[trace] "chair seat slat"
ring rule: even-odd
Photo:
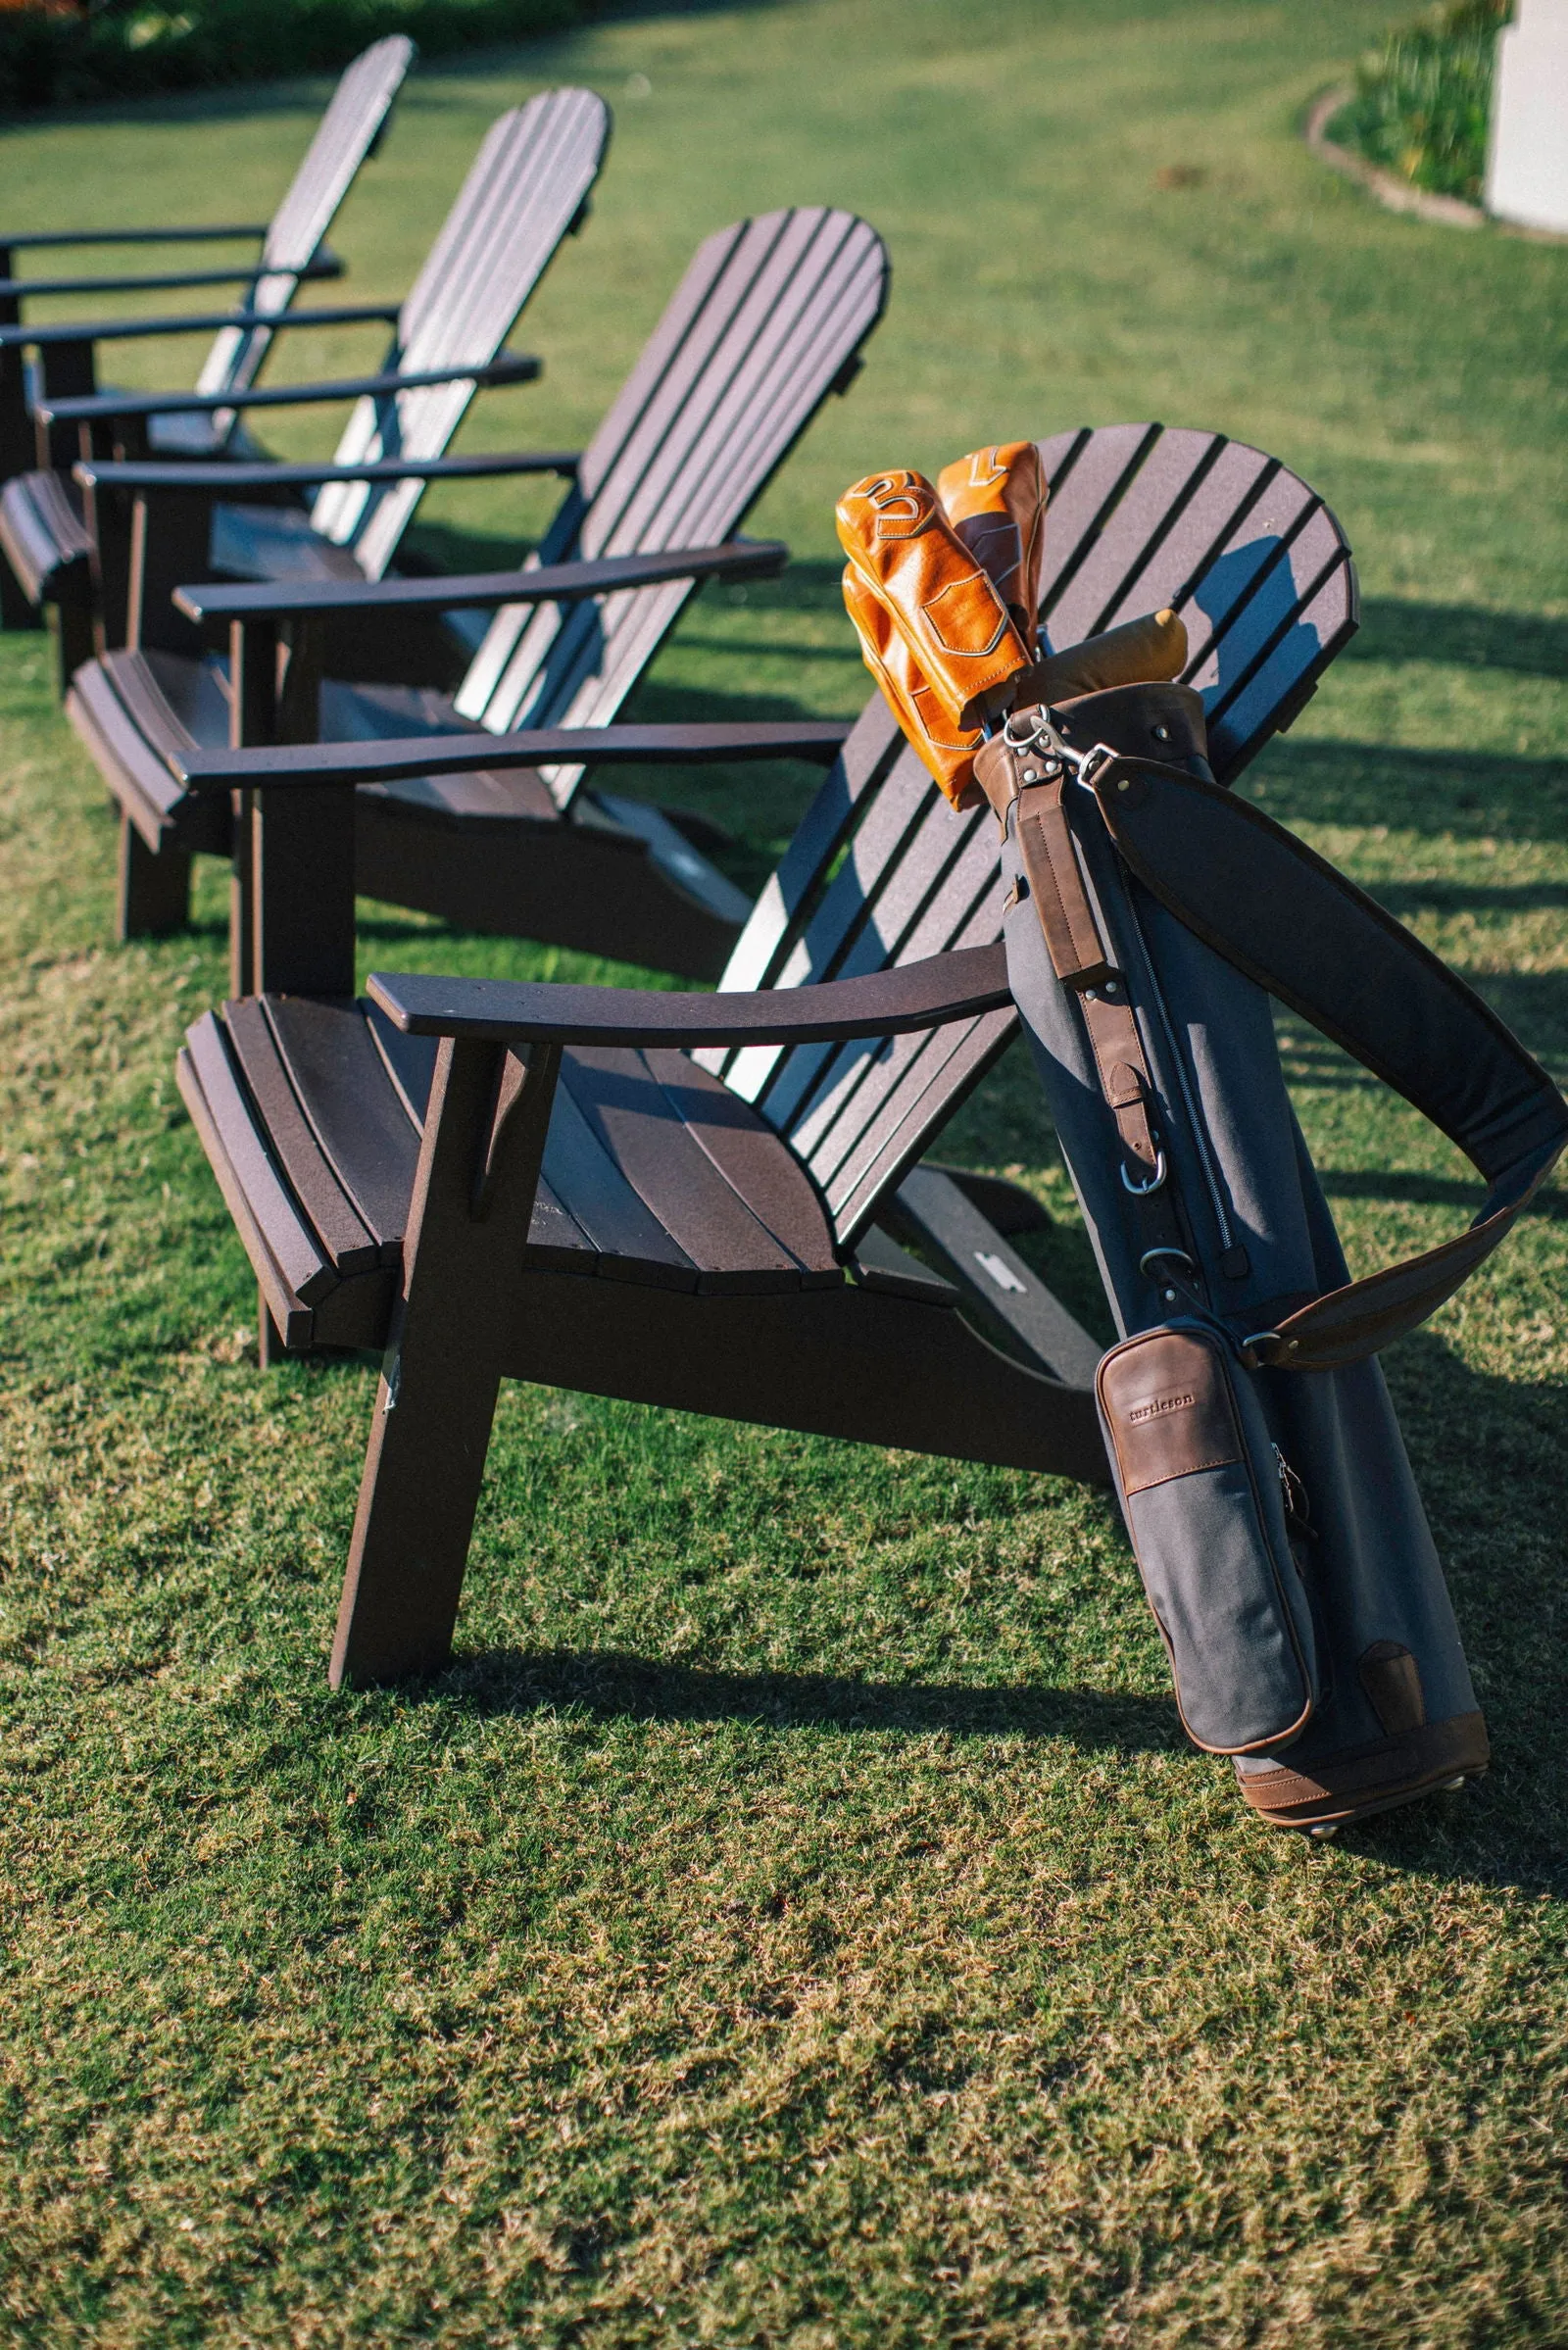
[[[642,1055],[654,1078],[662,1086],[692,1138],[706,1151],[741,1199],[746,1201],[794,1259],[807,1279],[814,1281],[841,1279],[829,1226],[814,1189],[790,1151],[779,1148],[778,1140],[760,1117],[740,1113],[742,1104],[719,1081],[696,1065],[694,1055],[656,1047]]]
[[[678,1114],[672,1093],[654,1077],[641,1053],[609,1048],[576,1050],[563,1059],[562,1084],[630,1186],[697,1270],[697,1287],[707,1291],[799,1287],[800,1263],[756,1215]],[[758,1140],[777,1151],[778,1143],[760,1128]]]
[[[262,1000],[278,1053],[322,1153],[359,1215],[384,1251],[383,1261],[393,1261],[400,1248],[418,1151],[418,1138],[394,1092],[363,1017],[350,1005],[303,997],[270,997]]]
[[[328,1162],[293,1090],[264,1006],[256,998],[226,1004],[223,1023],[227,1041],[268,1132],[287,1171],[290,1185],[335,1269],[344,1275],[368,1271],[395,1258],[402,1225],[394,1236],[390,1255],[384,1258],[380,1242],[356,1212],[333,1167]]]

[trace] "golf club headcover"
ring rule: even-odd
[[[917,472],[899,470],[868,476],[846,492],[835,511],[839,537],[859,583],[883,609],[953,729],[967,733],[1007,702],[1006,683],[1029,665],[1030,656],[995,584],[949,522],[931,483]]]
[[[981,793],[973,775],[974,755],[984,740],[979,731],[954,728],[884,606],[850,564],[843,573],[843,599],[858,636],[863,658],[912,748],[952,804],[961,809],[977,804]]]
[[[1049,493],[1037,445],[1029,440],[981,449],[944,467],[937,480],[938,498],[956,532],[996,584],[1024,644],[1032,649],[1036,641],[1040,581],[1045,542],[1045,518]]]
[[[1036,661],[1026,680],[1019,680],[1019,700],[1050,704],[1117,687],[1176,680],[1187,663],[1189,648],[1186,626],[1175,612],[1166,608],[1085,640]]]

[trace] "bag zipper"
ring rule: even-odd
[[[1143,957],[1148,988],[1158,1012],[1173,1064],[1194,1146],[1219,1234],[1221,1254],[1228,1252],[1235,1246],[1235,1232],[1200,1111],[1188,1074],[1185,1057],[1167,1007],[1130,887],[1125,890],[1126,909]]]

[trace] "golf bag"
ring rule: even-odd
[[[868,476],[839,502],[846,601],[868,663],[931,773],[960,808],[985,795],[1002,823],[1006,965],[1121,1337],[1099,1365],[1097,1395],[1117,1493],[1190,1736],[1200,1748],[1233,1757],[1244,1797],[1262,1818],[1320,1834],[1484,1770],[1489,1746],[1439,1563],[1376,1354],[1436,1310],[1495,1248],[1568,1143],[1568,1102],[1481,1000],[1376,905],[1286,830],[1212,780],[1200,698],[1177,679],[1188,652],[1180,618],[1166,611],[1043,660],[1032,640],[1045,489],[1029,443],[977,452],[931,483],[907,470]],[[1289,1099],[1274,1040],[1272,995],[1396,1088],[1469,1155],[1490,1191],[1469,1231],[1408,1261],[1353,1282]]]
[[[1270,1821],[1322,1831],[1484,1770],[1489,1750],[1446,1590],[1375,1351],[1428,1317],[1496,1246],[1568,1142],[1568,1103],[1476,995],[1373,903],[1286,830],[1208,777],[1200,699],[1185,687],[1155,683],[1015,712],[977,756],[974,770],[1003,820],[1007,968],[1122,1338],[1099,1366],[1097,1397],[1122,1509],[1194,1743],[1233,1757],[1244,1796]],[[1272,1027],[1271,993],[1401,1092],[1464,1150],[1492,1189],[1470,1230],[1410,1261],[1352,1282],[1287,1093]]]

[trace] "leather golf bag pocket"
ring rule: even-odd
[[[1132,1337],[1106,1353],[1098,1369],[1097,1394],[1122,1507],[1149,1600],[1170,1658],[1183,1724],[1195,1744],[1209,1752],[1257,1755],[1286,1744],[1304,1730],[1319,1694],[1310,1605],[1290,1542],[1275,1448],[1251,1383],[1218,1334],[1195,1322],[1168,1324]]]

